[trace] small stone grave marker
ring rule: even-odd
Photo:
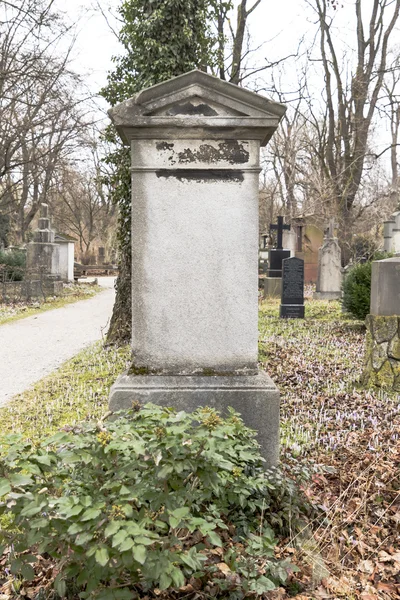
[[[304,260],[294,257],[283,259],[282,268],[282,290],[280,312],[280,318],[304,318]]]

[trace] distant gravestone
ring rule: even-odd
[[[98,250],[98,261],[101,265],[105,263],[105,247],[99,247]]]
[[[400,254],[400,211],[391,214],[390,220],[384,222],[384,252],[390,252],[396,254]]]
[[[40,207],[40,213],[38,221],[38,227],[34,232],[34,241],[27,244],[27,260],[26,262],[28,274],[32,275],[51,276],[55,277],[59,275],[59,246],[55,242],[55,233],[52,228],[47,204],[42,203]]]
[[[281,295],[282,285],[282,260],[291,256],[290,250],[283,248],[283,235],[285,230],[290,231],[290,225],[285,225],[283,222],[283,216],[277,216],[277,224],[270,224],[270,231],[277,231],[277,241],[276,248],[271,248],[269,251],[267,276],[264,281],[264,297],[278,297]]]
[[[304,260],[294,257],[283,259],[282,274],[282,290],[280,312],[280,318],[304,318]]]
[[[314,299],[327,300],[338,300],[341,296],[342,275],[341,258],[341,250],[337,239],[334,234],[334,230],[337,226],[333,219],[331,219],[328,227],[325,232],[325,237],[324,242],[319,250],[318,263],[318,274],[317,278],[316,291],[313,295]]]

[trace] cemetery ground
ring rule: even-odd
[[[300,569],[291,575],[286,588],[260,594],[265,598],[309,600],[322,598],[375,599],[389,600],[400,597],[400,442],[399,437],[400,411],[398,394],[382,389],[365,389],[361,384],[365,332],[364,323],[343,316],[338,302],[306,301],[306,319],[284,320],[278,318],[279,302],[270,300],[260,304],[260,364],[266,369],[281,391],[281,467],[289,477],[303,469],[308,475],[302,485],[302,493],[315,510],[303,532],[279,537],[275,552],[276,557],[287,557]],[[99,418],[107,409],[109,387],[130,359],[128,348],[104,348],[97,343],[65,364],[60,370],[41,381],[30,391],[22,394],[0,411],[0,434],[20,432],[35,443],[42,437],[63,428],[68,430],[82,420]],[[50,591],[58,567],[46,556],[38,556],[33,580],[28,582],[12,575],[9,570],[9,554],[6,550],[0,560],[0,599],[5,600],[18,597],[45,598],[38,590]],[[196,590],[192,581],[186,581],[180,592],[153,590],[147,592],[146,598],[212,598],[216,589]],[[228,580],[232,575],[218,548],[214,548],[215,568],[221,578]],[[235,546],[228,538],[225,546]]]
[[[35,298],[31,300],[18,300],[7,302],[0,302],[0,325],[47,311],[62,307],[68,304],[80,301],[93,296],[103,289],[92,281],[91,283],[72,283],[64,284],[63,288],[63,292],[61,296],[53,296],[49,295],[45,297]]]

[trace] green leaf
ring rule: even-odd
[[[139,536],[135,537],[135,543],[141,545],[148,546],[153,544],[155,540],[142,536]]]
[[[109,560],[109,556],[107,548],[104,547],[97,550],[96,549],[95,555],[95,559],[97,563],[104,567],[108,562]]]
[[[276,589],[276,585],[271,580],[264,576],[260,576],[256,581],[252,581],[249,587],[259,595],[261,595],[265,593],[266,592],[271,591]]]
[[[3,478],[1,479],[0,480],[0,497],[5,495],[12,491],[10,490],[12,489],[10,483],[8,479]]]
[[[84,529],[84,526],[80,523],[74,523],[68,528],[67,533],[71,535],[74,535],[80,532]]]
[[[169,523],[172,528],[176,528],[181,523],[182,519],[190,514],[190,509],[187,507],[182,507],[177,509],[176,509],[168,513],[167,512],[168,516]]]
[[[124,529],[122,529],[116,533],[117,534],[113,536],[112,545],[112,547],[114,547],[118,546],[124,541],[128,534],[127,533]]]
[[[16,574],[18,574],[20,571],[23,565],[22,561],[18,558],[11,561],[10,567],[11,573]]]
[[[75,505],[62,511],[62,514],[68,518],[72,516],[75,516],[81,513],[83,509],[83,506],[79,505]]]
[[[83,532],[78,534],[75,540],[75,543],[82,546],[86,544],[89,541],[93,539],[93,534],[92,534],[88,532]]]
[[[104,533],[105,537],[109,537],[113,535],[118,532],[123,522],[119,521],[111,520],[108,524],[105,529]]]
[[[167,476],[173,472],[173,466],[167,464],[162,467],[156,476],[160,479],[165,479]]]
[[[211,544],[215,545],[213,546],[223,547],[223,543],[220,537],[213,531],[212,531],[208,533],[208,536],[207,536]]]
[[[30,526],[34,529],[41,529],[45,527],[49,524],[49,521],[45,518],[40,518],[33,520],[30,522]]]
[[[160,575],[159,584],[159,589],[164,590],[169,588],[172,582],[172,580],[170,576],[166,573],[164,572]]]
[[[138,562],[143,565],[145,563],[146,557],[147,552],[145,546],[142,545],[138,545],[134,547],[132,551],[134,559]]]
[[[32,502],[27,505],[21,512],[21,516],[29,517],[38,514],[41,510],[41,506],[37,506],[36,502]]]
[[[81,521],[87,521],[97,519],[101,513],[101,509],[92,508],[88,508],[83,514],[80,518]]]
[[[59,574],[58,574],[54,582],[54,587],[57,593],[61,598],[65,597],[66,593],[66,583],[62,577],[61,573]]]
[[[35,578],[35,574],[34,570],[31,565],[25,564],[21,568],[20,572],[25,581],[31,581]]]
[[[127,537],[118,547],[121,552],[122,552],[130,550],[135,544],[135,540],[132,540],[134,539]]]
[[[183,574],[179,568],[175,567],[174,567],[170,570],[170,574],[174,583],[176,588],[179,588],[185,585],[185,579]]]
[[[11,474],[13,475],[10,475],[9,479],[12,484],[16,486],[22,486],[32,484],[33,482],[31,477],[27,475],[15,474]]]
[[[122,506],[122,510],[127,517],[129,518],[133,516],[133,509],[131,505],[127,504],[126,504]]]

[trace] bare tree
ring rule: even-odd
[[[45,202],[53,185],[58,164],[66,159],[77,147],[80,131],[87,123],[82,97],[78,97],[77,90],[81,84],[78,77],[68,69],[70,47],[59,56],[59,41],[67,32],[59,16],[53,9],[53,0],[22,0],[18,3],[2,2],[0,6],[0,211],[13,221],[18,241],[23,242],[30,225],[38,210],[41,202]]]
[[[337,213],[342,222],[341,232],[344,241],[349,238],[352,224],[352,211],[362,179],[368,147],[368,139],[387,68],[387,59],[390,38],[399,16],[400,0],[373,0],[367,26],[362,13],[361,0],[355,0],[356,45],[355,66],[343,63],[334,29],[334,11],[329,0],[307,0],[317,14],[320,31],[320,51],[325,83],[325,91],[326,113],[322,119],[311,112],[310,119],[317,128],[319,146],[317,152],[323,170],[331,189],[331,200],[336,206]],[[349,71],[351,75],[348,81],[346,77]]]

